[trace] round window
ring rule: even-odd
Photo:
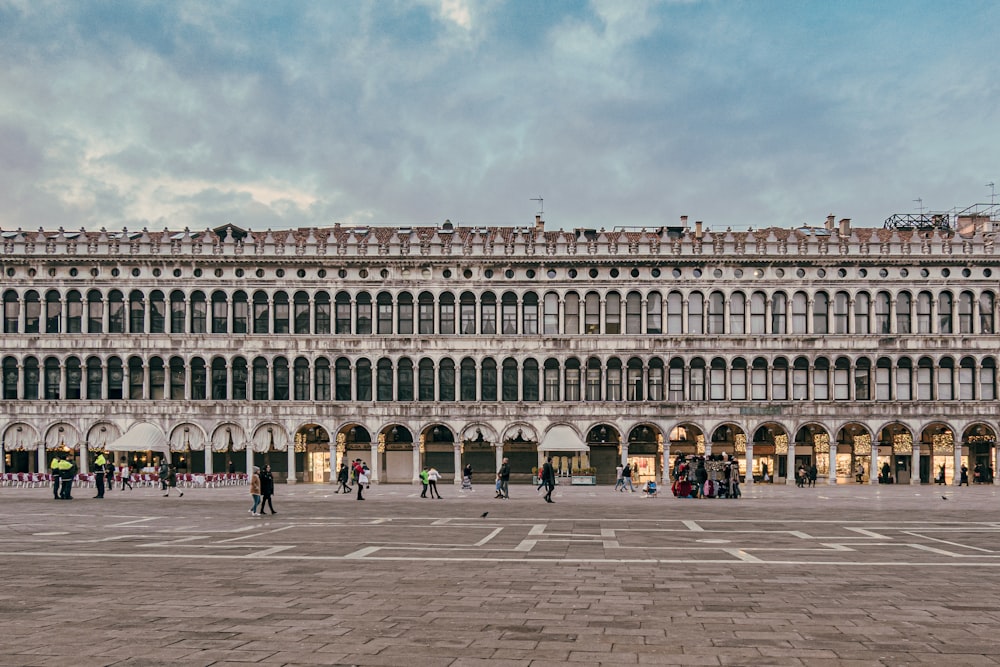
[[[714,278],[719,279],[717,278],[722,278],[724,272],[720,269],[718,268],[713,271],[713,274]]]
[[[380,271],[380,278],[384,280],[389,278],[389,272],[387,269],[383,269],[381,270]]]
[[[588,274],[590,278],[597,278],[599,273],[597,269],[593,268],[589,270]]]
[[[702,269],[698,268],[695,268],[693,272],[693,277],[698,278],[702,277],[703,273]]]
[[[572,279],[577,277],[578,273],[576,269],[571,268],[568,272],[568,277]]]
[[[202,275],[202,269],[198,268],[195,268],[193,272],[194,276],[200,278]]]
[[[553,279],[556,278],[556,271],[553,269],[549,269],[546,274],[549,279]]]
[[[240,278],[244,277],[245,273],[244,269],[238,267],[235,271],[235,275]]]
[[[346,279],[347,277],[347,270],[342,268],[338,270],[338,277],[341,279]]]
[[[966,268],[962,270],[962,276],[965,277],[970,277],[971,275],[971,270],[967,268]]]
[[[141,272],[139,268],[133,268],[131,272],[132,276],[135,277],[139,277],[139,276]]]
[[[805,270],[801,268],[800,268],[796,270],[796,276],[799,278],[803,278],[805,275]]]
[[[263,278],[265,274],[264,270],[262,268],[258,268],[255,272],[255,276],[258,278]]]
[[[950,275],[950,269],[946,268],[943,268],[940,274],[944,277],[949,277]]]
[[[8,268],[6,272],[7,276],[10,277],[14,277],[15,273],[15,272],[14,268]]]
[[[678,268],[674,268],[672,271],[672,276],[675,278],[680,278],[682,274],[682,271]]]
[[[536,277],[536,273],[534,269],[529,269],[526,271],[526,275],[528,279],[532,279]]]
[[[847,274],[847,270],[843,268],[839,268],[837,273],[840,278],[845,278]]]
[[[117,268],[112,268],[111,273],[112,277],[119,277],[121,271]],[[34,275],[33,270],[29,270],[29,275]]]
[[[868,273],[867,269],[862,268],[858,270],[859,277],[863,278],[867,277]]]
[[[784,277],[785,273],[784,269],[780,268],[776,268],[778,269],[775,269],[775,273],[776,277],[780,278]]]
[[[368,278],[369,273],[367,269],[360,269],[359,272],[359,278],[364,279]]]
[[[319,269],[317,274],[319,278],[324,279],[322,278],[326,278],[328,272],[324,269]]]
[[[821,268],[817,270],[817,276],[820,278],[824,278],[826,275],[826,270]]]
[[[306,277],[306,272],[304,269],[301,269],[297,270],[296,274],[298,278],[302,279]]]
[[[451,278],[452,277],[452,273],[450,269],[444,269],[442,273],[442,276],[447,279]]]
[[[900,268],[900,276],[906,278],[904,277],[908,277],[908,269],[904,268]]]
[[[48,271],[48,275],[51,277],[55,277],[57,272],[55,268],[49,268]]]
[[[275,274],[277,278],[282,278],[286,275],[284,269],[277,269],[275,273]]]
[[[506,269],[504,273],[505,278],[509,279],[513,279],[515,274],[513,270],[509,269]]]
[[[76,268],[71,268],[68,274],[72,277],[76,277],[78,274],[78,269]],[[159,275],[155,272],[160,270],[159,269],[155,269],[157,270],[154,270],[154,275]]]
[[[743,276],[743,270],[738,268],[734,270],[734,277],[737,278],[742,278]]]
[[[492,269],[486,269],[484,272],[484,277],[488,279],[492,278],[494,273]]]
[[[630,272],[630,276],[633,278],[638,278],[640,274],[639,270],[637,268],[633,268]]]
[[[753,276],[758,279],[762,278],[764,275],[764,270],[762,269],[758,268],[753,271]]]
[[[879,270],[879,277],[884,278],[888,277],[888,273],[887,269],[883,269],[885,268]]]
[[[214,271],[214,276],[217,278],[222,278],[223,276],[223,270],[220,268],[216,268]]]
[[[466,279],[470,279],[473,277],[473,273],[471,269],[464,269],[463,272],[463,277]]]
[[[991,277],[992,273],[991,269],[987,268],[983,270],[983,275],[988,278]]]
[[[610,271],[610,277],[615,278],[619,277],[619,270],[616,268],[612,268]]]
[[[920,276],[925,278],[929,277],[929,270],[925,268],[924,268],[920,270]]]
[[[651,275],[655,278],[659,278],[661,274],[661,270],[658,268],[653,268],[651,271]]]

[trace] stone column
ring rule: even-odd
[[[500,466],[502,465],[503,453],[503,447],[502,443],[498,443],[494,446],[495,458],[495,470],[499,471]]]
[[[337,484],[336,478],[339,473],[341,464],[343,460],[343,454],[340,448],[334,443],[330,443],[329,448],[330,472],[329,484]]]
[[[670,470],[670,448],[669,441],[664,443],[661,464],[661,477],[660,482],[662,486],[667,486],[671,483]]]
[[[753,444],[749,437],[746,447],[746,466],[744,474],[744,483],[748,485],[753,485]]]
[[[789,438],[786,457],[786,474],[785,485],[794,484],[797,473],[797,468],[795,463],[796,447],[795,441]]]
[[[380,475],[379,446],[378,441],[371,443],[370,453],[371,461],[369,479],[370,477],[370,483],[378,484],[380,480]]]
[[[88,455],[89,453],[87,443],[85,442],[81,444],[79,455],[79,462],[78,466],[80,473],[89,474],[89,466]],[[44,463],[45,457],[45,445],[44,442],[40,444],[41,452],[40,460]]]
[[[422,458],[419,443],[413,443],[412,448],[412,465],[411,484],[416,484],[420,482],[419,474],[422,467]]]
[[[456,443],[454,447],[454,478],[453,483],[456,485],[460,485],[462,476],[462,453],[460,444]],[[416,460],[419,461],[419,453]]]
[[[996,485],[1000,484],[1000,444],[993,444],[993,465],[994,475],[992,484]]]
[[[961,481],[962,450],[962,443],[959,441],[954,441],[954,480],[953,485],[958,486]]]
[[[297,481],[296,477],[295,456],[295,447],[293,443],[289,443],[287,447],[288,465],[288,470],[286,484],[295,484]]]
[[[46,464],[46,447],[44,442],[41,442],[36,452],[37,473],[48,472]]]
[[[629,454],[628,447],[628,441],[621,442],[621,453],[620,457],[622,466],[626,465],[628,461]]]
[[[249,441],[245,443],[245,447],[246,471],[248,474],[252,473],[253,465],[253,449],[252,442]]]
[[[836,457],[837,455],[837,442],[830,442],[829,455],[828,479],[827,481],[828,485],[837,485]],[[877,447],[873,447],[873,450],[877,451]],[[877,460],[877,455],[872,457]]]
[[[920,472],[919,468],[920,458],[920,443],[914,441],[911,456],[910,484],[915,485],[920,484]],[[877,462],[875,464],[877,467]]]
[[[211,440],[210,440],[205,443],[204,456],[204,466],[206,475],[214,474],[213,449]]]

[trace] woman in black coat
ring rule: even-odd
[[[262,499],[260,513],[262,515],[268,513],[264,511],[265,505],[269,506],[272,514],[277,514],[273,507],[272,497],[274,492],[274,483],[272,473],[269,465],[264,465],[259,475],[261,483],[261,491]]]

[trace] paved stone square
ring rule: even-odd
[[[472,494],[443,486],[444,500],[420,499],[418,487],[387,485],[368,490],[364,503],[334,492],[331,486],[278,486],[275,516],[250,517],[248,488],[186,489],[184,497],[164,497],[154,489],[109,492],[104,500],[92,500],[93,489],[77,489],[74,501],[54,501],[47,489],[2,488],[0,555],[4,584],[0,598],[0,665],[442,665],[811,665],[996,664],[1000,615],[1000,514],[996,487],[875,486],[745,487],[742,500],[686,500],[614,492],[608,487],[560,487],[549,506],[530,487],[514,486],[509,501],[494,500],[492,486],[478,485]]]

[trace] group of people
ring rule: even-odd
[[[425,465],[422,469],[419,475],[422,486],[421,498],[427,498],[430,491],[430,498],[442,499],[438,491],[437,482],[441,477],[439,471],[435,468],[431,467],[429,468]]]
[[[739,463],[732,455],[713,454],[706,456],[693,456],[677,455],[671,470],[672,492],[675,497],[684,498],[728,498],[735,499],[741,496],[740,485],[741,481]]]
[[[347,494],[352,492],[352,484],[357,487],[357,500],[366,500],[363,496],[363,491],[370,487],[370,482],[371,472],[366,462],[359,458],[347,464],[341,463],[337,476],[338,487],[335,493],[342,493]]]
[[[250,491],[253,501],[253,506],[249,511],[252,516],[262,516],[267,514],[264,507],[269,507],[272,515],[277,513],[273,506],[274,482],[270,466],[266,464],[261,468],[257,466],[253,466],[250,478]],[[258,512],[258,505],[261,510]]]
[[[632,478],[634,470],[630,462],[625,462],[625,465],[619,464],[616,468],[616,482],[613,491],[625,492],[627,485],[629,492],[636,492],[632,482]]]
[[[807,486],[810,487],[815,487],[818,476],[818,469],[814,462],[807,468],[804,463],[800,464],[796,472],[795,482],[797,487],[802,488]]]
[[[120,475],[121,483],[121,490],[132,489],[131,477],[132,471],[127,459],[123,459],[120,467],[116,467],[111,459],[102,452],[95,457],[93,465],[96,492],[95,499],[103,499],[106,491],[113,490],[116,471]],[[57,455],[53,457],[49,464],[49,469],[51,476],[54,499],[59,500],[73,500],[72,489],[73,483],[79,471],[74,454],[70,452],[64,456]]]

